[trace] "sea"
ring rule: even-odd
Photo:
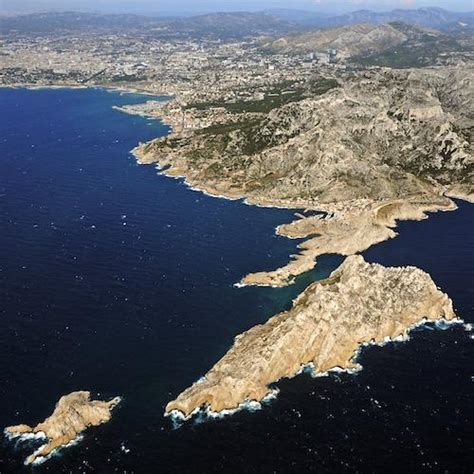
[[[274,269],[286,263],[300,241],[276,236],[275,227],[293,219],[296,210],[253,207],[242,202],[210,197],[187,187],[183,180],[161,176],[153,165],[139,165],[129,151],[139,143],[170,133],[161,121],[123,113],[112,107],[147,101],[143,95],[98,89],[3,89],[0,97],[0,428],[21,423],[33,425],[50,415],[59,397],[76,390],[89,390],[96,399],[123,397],[110,422],[88,430],[76,445],[63,449],[42,464],[27,468],[23,461],[37,446],[34,441],[19,443],[3,438],[0,443],[0,473],[180,473],[427,472],[472,473],[474,469],[474,337],[467,324],[439,328],[432,325],[412,330],[409,341],[365,348],[358,359],[364,369],[355,374],[336,373],[316,378],[307,373],[277,382],[278,396],[257,410],[245,410],[223,418],[198,417],[179,425],[163,415],[166,404],[201,376],[230,348],[236,335],[291,307],[292,301],[310,282],[327,277],[344,259],[336,254],[320,257],[314,270],[299,277],[294,285],[284,288],[235,287],[236,283],[249,272]],[[427,221],[399,223],[397,238],[373,247],[363,254],[368,261],[391,265],[415,265],[430,273],[437,285],[451,296],[459,318],[474,324],[474,205],[457,200],[458,211],[433,213]]]

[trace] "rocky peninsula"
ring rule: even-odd
[[[273,271],[252,273],[243,278],[241,285],[282,286],[292,283],[296,276],[310,270],[315,266],[317,257],[326,254],[337,254],[345,256],[353,255],[364,251],[373,245],[398,236],[395,230],[398,220],[421,220],[427,218],[427,212],[454,210],[456,206],[451,200],[441,197],[437,201],[433,199],[431,203],[413,200],[401,200],[389,202],[382,204],[375,204],[366,211],[347,216],[343,218],[334,218],[326,219],[319,215],[301,218],[289,224],[279,226],[276,233],[292,238],[310,238],[302,243],[299,247],[300,252],[285,266]]]
[[[203,407],[215,412],[236,408],[247,401],[261,401],[271,392],[270,385],[284,377],[292,377],[300,372],[306,364],[313,364],[315,372],[325,372],[332,369],[349,369],[357,367],[356,356],[361,345],[372,342],[379,343],[406,335],[409,328],[423,321],[453,320],[455,316],[450,298],[438,289],[428,274],[414,267],[387,268],[377,264],[366,263],[362,256],[351,256],[325,280],[313,283],[295,300],[292,308],[273,317],[263,325],[259,325],[236,337],[233,346],[224,356],[204,377],[182,393],[165,407],[168,414],[175,413],[187,418]]]
[[[34,427],[24,424],[5,428],[6,437],[26,437],[33,435],[47,441],[25,460],[25,464],[31,464],[43,461],[55,451],[70,444],[76,440],[82,432],[91,426],[96,426],[109,421],[113,408],[119,404],[121,398],[117,397],[109,401],[91,400],[91,392],[83,391],[77,391],[61,397],[56,406],[52,415]]]
[[[258,109],[253,103],[251,109],[243,103],[224,103],[205,108],[197,104],[184,104],[175,99],[161,105],[153,102],[148,113],[160,117],[174,129],[170,135],[139,146],[133,151],[139,163],[156,163],[163,174],[184,177],[189,185],[213,195],[245,199],[252,204],[325,211],[331,215],[331,219],[322,220],[316,217],[303,217],[278,229],[279,233],[290,237],[311,238],[300,246],[300,254],[283,269],[247,275],[242,283],[279,286],[291,283],[295,276],[312,268],[318,256],[327,253],[351,255],[394,236],[397,220],[425,218],[427,212],[456,209],[449,196],[473,201],[474,193],[474,164],[472,140],[473,120],[471,113],[474,95],[472,66],[402,70],[382,69],[343,74],[335,78],[325,77],[314,78],[304,86],[302,95],[282,105],[263,100]]]

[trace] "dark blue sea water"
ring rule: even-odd
[[[35,424],[50,414],[59,396],[81,388],[103,398],[121,395],[124,399],[109,423],[89,430],[80,443],[32,470],[36,472],[133,472],[137,473],[198,472],[473,472],[473,459],[473,341],[461,325],[444,331],[413,331],[410,342],[366,349],[360,358],[365,370],[356,375],[335,375],[314,379],[307,374],[279,383],[279,398],[258,412],[241,412],[228,418],[200,423],[190,422],[177,429],[163,415],[165,404],[207,371],[229,349],[234,336],[291,305],[291,301],[310,281],[327,276],[343,259],[334,255],[321,258],[316,270],[303,276],[289,289],[232,287],[247,272],[274,268],[286,262],[298,242],[274,236],[275,226],[292,219],[293,211],[249,207],[240,202],[212,198],[188,189],[181,181],[159,176],[152,166],[138,166],[128,151],[138,143],[168,132],[161,123],[116,112],[111,106],[141,102],[143,97],[100,90],[5,90],[0,90],[0,339],[0,427],[21,423]],[[459,211],[435,214],[427,221],[401,223],[400,237],[366,251],[366,259],[390,265],[416,265],[430,272],[438,285],[452,296],[460,317],[473,322],[474,206],[459,202]],[[0,473],[29,471],[22,463],[32,446],[16,446],[4,439],[0,446]]]

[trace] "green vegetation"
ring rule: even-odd
[[[319,78],[313,79],[302,85],[296,85],[296,81],[284,81],[272,86],[266,91],[264,99],[258,100],[231,102],[218,102],[220,101],[195,103],[186,106],[187,109],[194,108],[201,110],[213,107],[220,107],[224,108],[229,112],[237,114],[246,112],[259,113],[267,113],[286,104],[299,101],[309,97],[321,95],[338,86],[338,82],[334,79]]]
[[[192,104],[187,107],[225,107],[228,111],[236,114],[235,120],[230,120],[223,123],[215,123],[207,127],[194,131],[194,138],[178,139],[179,138],[165,139],[162,143],[171,148],[185,148],[185,153],[189,161],[193,166],[205,171],[210,177],[221,175],[225,171],[243,169],[249,156],[254,155],[274,146],[284,143],[300,132],[297,128],[289,132],[286,121],[267,119],[264,114],[280,106],[306,98],[320,95],[339,85],[335,79],[313,78],[302,85],[293,81],[276,84],[267,90],[267,94],[262,101],[243,101],[235,103],[214,102],[210,103]],[[259,180],[259,186],[270,184],[275,180],[275,175],[269,175]],[[263,115],[251,116],[239,115],[248,112],[261,112]],[[186,149],[191,143],[195,145]]]
[[[339,87],[339,82],[335,79],[331,79],[321,78],[323,79],[309,80],[309,91],[310,95],[315,96],[321,95],[325,93],[334,88]]]
[[[243,120],[232,122],[218,123],[202,129],[196,131],[195,133],[198,135],[221,135],[229,133],[238,130],[244,130],[259,125],[262,119],[256,119],[254,120]]]

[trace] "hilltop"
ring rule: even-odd
[[[299,54],[332,49],[336,50],[340,56],[350,56],[364,52],[371,51],[381,51],[398,45],[406,41],[408,37],[405,33],[390,25],[381,25],[359,24],[357,25],[345,26],[329,29],[325,29],[287,36],[262,45],[262,47],[268,49],[273,52],[278,52],[284,54]]]
[[[440,55],[454,51],[473,51],[473,40],[467,38],[461,43],[455,36],[430,29],[421,28],[398,22],[388,24],[357,24],[288,35],[277,39],[262,39],[261,44],[263,49],[272,53],[295,55],[308,53],[333,51],[337,61],[350,58],[354,62],[361,63],[368,66],[373,65],[396,67],[409,67],[435,64]]]
[[[282,19],[291,19],[291,21],[298,24],[302,27],[312,28],[319,27],[332,27],[362,23],[381,24],[395,22],[401,22],[421,27],[441,29],[448,29],[456,27],[460,29],[467,28],[472,28],[474,25],[474,16],[473,12],[455,12],[440,8],[434,7],[427,7],[416,9],[396,9],[389,11],[382,12],[369,10],[365,9],[339,15],[321,14],[323,13],[312,11],[303,11],[287,9],[269,9],[267,12]]]

